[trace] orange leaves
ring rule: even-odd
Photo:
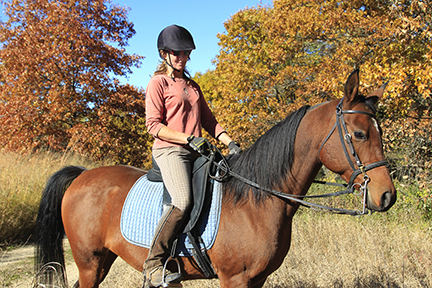
[[[418,112],[431,114],[430,96],[432,92],[431,25],[432,10],[428,1],[392,1],[392,6],[381,0],[355,1],[276,0],[272,7],[258,7],[241,11],[231,17],[225,24],[226,32],[218,35],[221,50],[215,61],[216,69],[198,77],[199,83],[208,87],[209,101],[218,118],[236,139],[244,144],[252,143],[262,132],[294,110],[305,104],[313,105],[332,98],[340,97],[346,77],[354,68],[360,68],[363,94],[390,80],[381,109],[391,114],[385,117],[419,116]]]
[[[0,54],[0,77],[1,81],[0,94],[0,144],[13,149],[37,149],[41,148],[64,149],[79,134],[80,147],[80,151],[94,153],[96,142],[109,146],[113,140],[106,135],[95,137],[99,133],[104,133],[106,118],[96,116],[106,115],[107,105],[118,115],[131,105],[120,103],[112,107],[111,99],[126,100],[115,95],[122,86],[116,85],[112,75],[124,75],[131,72],[130,68],[139,65],[141,56],[126,54],[123,48],[135,33],[133,26],[127,19],[127,10],[113,5],[107,6],[108,1],[98,0],[89,1],[47,0],[40,1],[16,0],[5,5],[7,21],[0,24],[0,40],[3,44]],[[131,97],[143,98],[143,93],[129,86],[126,90]],[[133,113],[143,113],[141,108]],[[109,44],[104,37],[109,37]],[[88,127],[94,127],[92,132]]]
[[[77,151],[84,153],[89,153],[96,158],[102,158],[109,157],[116,163],[145,167],[146,163],[150,163],[151,148],[153,139],[146,131],[145,124],[144,92],[130,85],[123,85],[115,84],[115,90],[106,101],[91,112],[88,116],[89,121],[84,122],[73,128],[71,132],[73,135],[69,145]]]

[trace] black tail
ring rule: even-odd
[[[80,174],[87,169],[77,166],[68,166],[53,174],[49,179],[43,192],[36,223],[36,252],[35,264],[36,274],[48,263],[55,263],[59,264],[63,267],[65,267],[63,248],[64,228],[61,216],[61,204],[64,193],[69,186]],[[62,283],[66,288],[66,278],[64,273],[60,273]]]

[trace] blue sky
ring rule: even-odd
[[[225,0],[213,1],[203,0],[183,1],[163,0],[165,1],[143,0],[112,0],[112,3],[130,7],[128,19],[134,23],[134,28],[136,32],[135,36],[129,41],[129,45],[126,49],[127,53],[131,54],[135,53],[146,57],[142,62],[141,68],[135,69],[128,79],[120,79],[124,83],[126,82],[132,85],[145,88],[158,63],[159,59],[157,48],[157,38],[161,30],[169,25],[176,24],[187,28],[193,36],[197,48],[191,55],[191,60],[186,67],[192,76],[197,72],[205,72],[209,69],[215,69],[211,63],[219,51],[217,34],[225,32],[223,23],[237,12],[247,7],[254,7],[259,4],[267,6],[272,4],[272,0]]]
[[[224,24],[231,16],[247,7],[252,8],[258,5],[267,6],[272,5],[272,0],[220,0],[216,1],[202,0],[177,1],[171,0],[156,1],[154,0],[111,0],[111,3],[129,7],[128,19],[133,22],[136,33],[129,41],[129,45],[125,51],[130,54],[136,54],[146,57],[142,61],[141,68],[133,68],[133,73],[126,78],[119,79],[123,83],[128,83],[135,86],[145,88],[151,77],[159,62],[159,56],[157,50],[157,38],[160,32],[166,27],[170,25],[175,24],[182,26],[189,30],[194,38],[197,49],[192,52],[191,59],[188,63],[187,68],[192,76],[197,72],[205,72],[209,69],[215,69],[211,63],[219,51],[217,34],[225,32]],[[2,13],[0,15],[3,21],[6,20]],[[0,6],[1,11],[4,8]]]

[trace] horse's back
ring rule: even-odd
[[[84,187],[94,186],[115,185],[133,185],[136,179],[147,173],[145,171],[135,167],[123,165],[117,165],[115,166],[106,166],[84,171],[79,177],[75,179],[68,189],[81,189]],[[132,184],[129,183],[132,181]]]

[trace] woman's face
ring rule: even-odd
[[[189,58],[191,51],[168,51],[168,53],[165,53],[165,58],[167,62],[171,64],[174,68],[183,72],[186,66],[186,64]],[[170,59],[167,58],[169,57]]]

